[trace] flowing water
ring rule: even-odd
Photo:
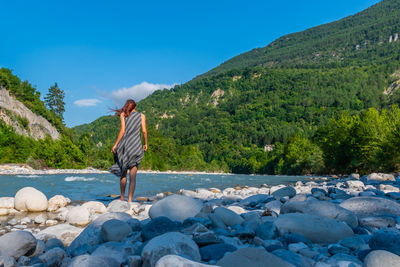
[[[10,176],[0,175],[0,197],[9,196],[14,196],[17,191],[23,187],[30,186],[42,191],[49,198],[58,194],[64,195],[74,201],[101,200],[105,201],[109,200],[108,195],[119,194],[119,178],[112,174],[59,174],[55,175],[16,175]],[[273,185],[284,184],[292,184],[299,180],[303,181],[309,178],[304,176],[278,176],[256,175],[214,174],[177,174],[155,173],[137,173],[137,184],[135,193],[135,197],[140,196],[151,196],[161,192],[175,192],[181,189],[190,189],[215,187],[221,189],[238,185],[243,186],[259,186],[263,184]]]

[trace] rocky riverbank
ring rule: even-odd
[[[80,169],[51,169],[37,170],[32,168],[28,165],[24,164],[0,164],[0,175],[42,175],[65,174],[95,174],[110,173],[107,171],[105,171],[89,167],[90,168]]]
[[[0,265],[9,266],[180,266],[315,266],[319,267],[332,266],[400,266],[400,179],[389,174],[372,174],[362,177],[355,174],[348,177],[308,182],[298,182],[292,186],[285,185],[218,189],[212,188],[193,191],[183,189],[175,194],[160,193],[150,198],[140,198],[132,204],[115,199],[106,206],[102,202],[90,201],[74,207],[69,200],[61,195],[47,199],[44,194],[33,188],[23,188],[13,197],[0,197]]]

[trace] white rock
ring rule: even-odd
[[[66,221],[67,215],[70,209],[63,207],[65,208],[61,208],[57,211],[58,213],[56,217],[57,220],[62,221]]]
[[[90,201],[85,203],[81,206],[87,208],[89,210],[93,213],[99,213],[101,214],[106,212],[107,210],[107,209],[104,204],[98,201]]]
[[[215,265],[208,265],[193,261],[187,259],[176,255],[166,255],[159,259],[156,264],[155,267],[169,267],[173,266],[174,267],[218,267]]]
[[[347,186],[350,188],[361,191],[363,190],[365,186],[363,182],[358,180],[349,180],[347,181],[346,182]]]
[[[227,206],[226,208],[234,212],[239,215],[243,213],[244,213],[248,212],[243,208],[239,206],[235,206],[231,205],[233,206]]]
[[[115,199],[117,200],[114,200],[108,205],[107,210],[109,212],[126,212],[130,210],[131,208],[130,204],[128,202],[119,200],[120,199]]]
[[[180,195],[171,195],[166,197],[152,205],[149,210],[149,214],[152,219],[157,217],[164,216],[168,218],[173,221],[177,221],[182,222],[189,217],[193,217],[200,212],[203,206],[202,202],[196,199]]]
[[[47,225],[45,226],[52,226],[57,224],[59,222],[55,220],[46,220],[45,224]]]
[[[30,233],[26,231],[13,231],[15,232],[10,232],[0,237],[0,255],[6,255],[14,257],[16,259],[27,254],[29,252],[33,253],[36,247],[37,241],[35,237]]]
[[[9,209],[4,208],[0,208],[0,216],[4,216],[9,214]]]
[[[212,192],[206,189],[202,188],[198,188],[197,190],[196,188],[196,197],[200,199],[205,200],[210,199],[215,197],[215,194]]]
[[[400,216],[400,204],[394,201],[388,199],[377,197],[353,197],[346,200],[339,205],[344,208],[354,212],[358,217],[373,216],[385,215]]]
[[[68,213],[66,217],[66,220],[69,224],[83,226],[87,225],[90,221],[90,213],[88,209],[84,207],[80,206],[75,206],[77,207],[73,207]]]
[[[44,215],[43,214],[39,214],[41,215],[36,216],[34,220],[34,222],[38,224],[42,224],[46,222],[46,219]]]
[[[35,235],[37,239],[43,240],[46,241],[51,238],[56,238],[62,241],[64,245],[64,246],[68,247],[75,238],[81,233],[83,229],[67,224],[61,224],[53,226],[52,226],[45,229],[41,231]]]
[[[196,261],[200,261],[201,258],[198,246],[191,238],[181,233],[175,232],[171,232],[155,237],[149,241],[143,249],[141,254],[143,262],[143,267],[154,267],[157,261],[161,258],[166,255],[174,254],[175,255],[185,255],[186,258]]]
[[[32,187],[24,187],[17,192],[14,199],[15,203],[15,207],[17,210],[24,211],[43,211],[47,210],[48,204],[47,198],[46,197],[43,193],[36,189]]]
[[[364,262],[364,266],[367,267],[379,267],[383,266],[400,267],[400,257],[397,255],[387,251],[383,250],[373,250],[365,257]]]
[[[181,195],[193,198],[195,198],[197,194],[196,193],[195,191],[182,189],[181,191]]]
[[[25,217],[20,220],[20,224],[25,225],[30,223],[31,221],[32,220],[28,217]]]
[[[14,208],[14,198],[12,197],[0,197],[0,209],[9,209]]]
[[[50,212],[52,212],[57,210],[60,208],[67,206],[69,203],[69,199],[68,199],[61,195],[56,195],[51,198],[50,198],[48,202],[48,206],[47,210]]]
[[[367,181],[396,181],[395,177],[391,174],[377,173],[372,173],[366,176],[362,177],[362,180]]]
[[[239,225],[245,220],[242,217],[231,210],[224,207],[218,207],[214,209],[214,215],[219,219],[226,225],[228,226],[232,226],[236,224],[240,224]]]

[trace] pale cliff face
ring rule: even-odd
[[[57,130],[51,123],[41,116],[35,114],[30,110],[22,103],[11,96],[7,90],[3,88],[0,88],[0,120],[4,121],[8,125],[12,126],[17,133],[22,135],[29,136],[35,139],[43,139],[46,135],[50,135],[52,139],[59,139],[60,134]],[[18,117],[22,118],[27,120],[27,125],[21,125],[21,121],[18,120]]]

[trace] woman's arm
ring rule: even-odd
[[[143,150],[146,151],[147,151],[147,134],[146,123],[146,119],[144,114],[141,114],[141,127],[145,142],[144,147],[143,145]]]
[[[120,116],[121,125],[119,134],[118,135],[116,142],[112,149],[112,152],[115,153],[117,152],[115,150],[123,135],[124,135],[125,129],[125,117],[124,113],[121,113]]]

